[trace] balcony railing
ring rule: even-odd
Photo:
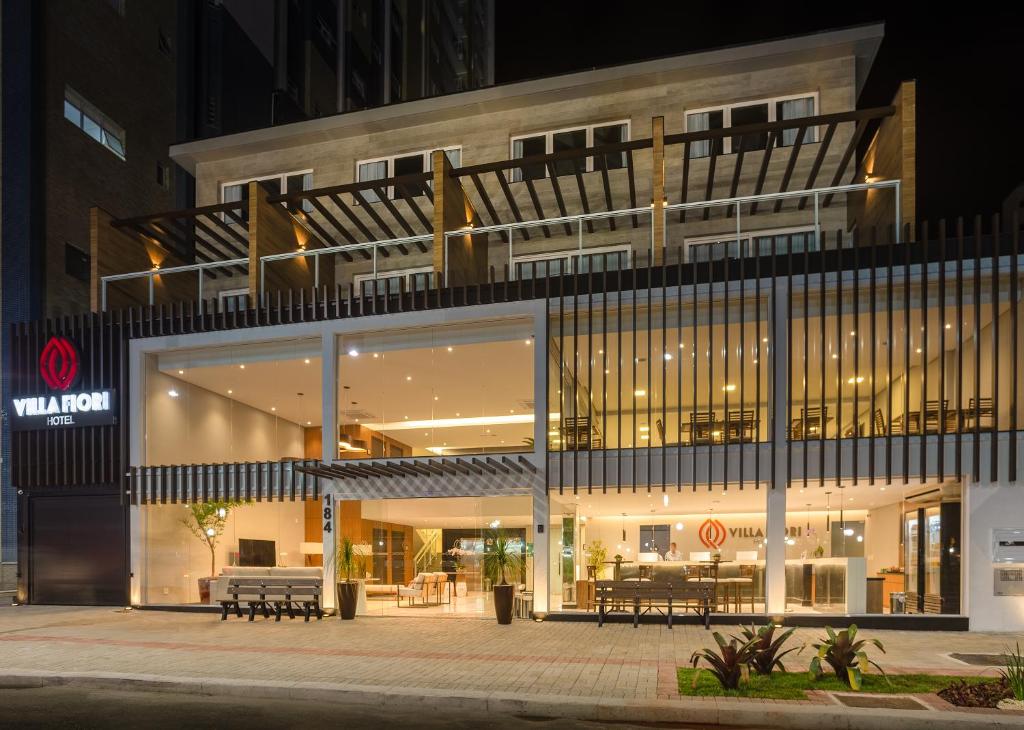
[[[661,117],[653,120],[650,138],[452,168],[441,155],[434,155],[433,171],[275,195],[252,182],[243,201],[97,224],[98,277],[94,283],[94,308],[202,299],[201,294],[246,288],[252,301],[276,291],[348,284],[351,275],[376,279],[408,267],[428,267],[454,285],[488,280],[490,233],[509,248],[508,266],[513,277],[518,255],[539,259],[566,250],[629,244],[641,262],[659,263],[670,246],[688,239],[773,228],[798,217],[804,227],[819,231],[905,223],[899,179],[861,182],[851,169],[854,150],[869,128],[893,115],[894,107],[880,108],[681,134],[665,134]],[[721,155],[713,141],[725,137],[742,140],[734,154]],[[767,144],[747,151],[743,139],[767,134]],[[694,144],[708,141],[708,156],[695,158],[689,154]],[[204,272],[184,286],[170,285],[194,271]],[[896,194],[884,203],[871,199],[889,188]],[[780,145],[786,132],[796,135],[794,144]],[[140,255],[123,255],[133,243]],[[461,254],[450,243],[461,236]],[[525,169],[544,172],[539,175],[516,174]]]

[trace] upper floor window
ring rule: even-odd
[[[513,137],[511,141],[511,157],[515,159],[628,141],[630,137],[630,122],[626,120],[595,125],[564,129]],[[570,175],[604,168],[615,169],[626,167],[626,156],[624,152],[614,152],[596,157],[580,157],[554,161],[553,166],[556,176]],[[548,166],[544,164],[533,164],[513,169],[513,181],[541,179],[548,175]]]
[[[126,160],[125,139],[125,134],[124,130],[72,89],[66,86],[64,100],[64,118],[78,127],[89,136],[104,146],[122,160]]]
[[[427,172],[431,171],[431,149],[404,154],[358,161],[357,166],[357,182],[365,182]],[[388,186],[386,192],[389,198],[396,199],[419,196],[424,194],[422,189],[406,188],[397,189],[396,186]],[[444,151],[453,168],[461,166],[461,146],[445,147]],[[373,190],[366,190],[361,193],[368,202],[376,202],[380,199]]]
[[[695,132],[722,129],[731,127],[758,124],[814,116],[818,106],[818,97],[816,93],[788,96],[702,109],[687,112],[685,119],[685,132]],[[739,151],[742,143],[745,151],[764,150],[768,143],[768,131],[736,135],[694,142],[690,146],[690,158],[708,157],[713,149],[716,154],[728,154]],[[792,146],[796,140],[798,129],[788,129],[783,131],[776,146]],[[816,141],[816,128],[806,129],[803,143]]]
[[[375,275],[371,273],[365,274],[358,274],[353,277],[353,284],[358,294],[362,296],[372,296],[374,292],[373,280],[380,282],[377,286],[377,294],[398,294],[402,291],[424,291],[429,289],[434,270],[432,266],[425,266],[379,272]]]
[[[629,268],[631,258],[631,249],[629,244],[585,249],[576,249],[521,255],[513,257],[513,274],[516,279],[531,279],[562,275],[568,273],[596,273],[604,271],[613,271]]]
[[[733,258],[757,256],[784,255],[791,251],[795,254],[820,250],[813,226],[744,232],[738,237],[728,234],[704,236],[685,239],[687,261],[692,263]]]
[[[272,194],[288,194],[312,190],[313,176],[313,170],[304,170],[256,177],[223,183],[221,187],[221,202],[248,202],[249,183],[255,181],[260,182],[269,187]],[[309,213],[313,210],[311,203],[304,200],[301,207],[304,212]],[[248,220],[248,205],[242,205],[241,215],[244,219]]]

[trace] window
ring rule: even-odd
[[[104,146],[122,160],[126,160],[125,145],[125,133],[123,129],[70,88],[66,86],[64,100],[64,118],[76,126],[93,139]]]
[[[590,249],[552,252],[537,254],[527,254],[513,257],[514,275],[516,279],[528,279],[555,276],[570,272],[583,273],[610,271],[629,268],[631,251],[629,244]]]
[[[538,133],[511,138],[511,158],[516,159],[627,141],[630,137],[630,121],[621,121]],[[596,157],[578,158],[556,161],[553,165],[556,175],[561,176],[597,170],[604,166],[611,170],[626,167],[626,156],[624,152],[616,152]],[[542,179],[549,173],[545,164],[535,164],[513,169],[513,181]]]
[[[358,295],[367,296],[373,296],[373,282],[375,278],[379,283],[377,287],[377,294],[397,294],[403,291],[424,291],[428,289],[433,271],[433,266],[425,266],[398,270],[378,272],[376,277],[372,274],[360,274],[353,277],[354,286]]]
[[[171,176],[171,166],[167,164],[157,161],[156,166],[156,181],[157,185],[166,191],[170,189],[172,183]]]
[[[762,231],[744,232],[739,239],[728,234],[706,236],[684,239],[687,252],[687,262],[704,262],[726,258],[739,258],[742,246],[743,256],[767,256],[773,254],[773,241],[775,254],[796,253],[819,250],[813,226]]]
[[[90,255],[81,249],[73,245],[65,243],[65,273],[70,276],[80,281],[89,282],[90,278],[91,260]]]
[[[248,198],[248,183],[255,181],[261,182],[269,187],[274,194],[283,193],[296,193],[312,189],[313,179],[313,170],[306,170],[251,178],[246,180],[228,182],[221,185],[221,202],[246,202]],[[308,201],[303,201],[301,208],[305,213],[311,213],[313,209],[312,204]],[[243,204],[241,212],[243,219],[248,220],[248,206]],[[225,221],[230,223],[230,219],[225,215]]]
[[[406,175],[417,174],[431,171],[431,149],[405,154],[361,161],[357,162],[357,182],[364,182]],[[390,199],[399,199],[422,195],[424,192],[406,189],[396,190],[394,186],[388,186],[387,194]],[[453,168],[461,166],[461,147],[445,147],[444,151]],[[379,198],[373,190],[362,191],[363,197],[369,202],[378,202]]]
[[[220,312],[226,312],[243,311],[246,305],[246,301],[245,297],[249,294],[249,290],[247,287],[228,289],[218,292],[217,298]]]
[[[734,104],[716,108],[700,109],[687,113],[685,117],[685,130],[689,133],[794,119],[816,115],[818,95],[814,93]],[[765,150],[768,143],[768,132],[761,132],[745,135],[733,135],[729,137],[693,142],[690,146],[690,158],[708,157],[713,150],[715,154],[726,154],[739,151],[742,144],[744,151]],[[798,130],[790,128],[782,133],[778,146],[791,146],[795,143]],[[814,142],[817,138],[816,127],[805,130],[804,143]]]

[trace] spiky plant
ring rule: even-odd
[[[718,646],[718,653],[714,649],[704,648],[693,653],[690,660],[695,669],[702,658],[709,667],[702,667],[694,674],[692,686],[696,686],[701,670],[709,671],[719,682],[724,689],[738,689],[741,682],[745,683],[749,678],[749,666],[754,654],[754,648],[759,639],[741,642],[734,637],[727,642],[718,632],[714,632],[713,636]]]
[[[780,671],[786,671],[782,658],[793,651],[800,653],[804,647],[792,647],[780,653],[781,647],[791,635],[795,632],[795,628],[791,628],[775,638],[774,633],[778,625],[774,623],[770,623],[757,629],[753,626],[742,628],[743,640],[754,642],[754,652],[749,665],[758,674],[767,676],[771,674],[774,668],[778,667]]]
[[[508,584],[507,577],[518,576],[522,571],[524,564],[522,553],[522,545],[520,541],[509,538],[503,530],[494,531],[491,551],[485,550],[483,557],[484,571],[494,585],[504,585]]]
[[[884,670],[875,662],[869,659],[863,647],[869,641],[885,654],[884,647],[878,639],[864,640],[856,640],[857,627],[852,624],[847,629],[837,632],[830,627],[825,627],[827,636],[812,645],[817,651],[816,656],[812,658],[809,669],[812,679],[818,679],[823,673],[821,662],[825,660],[832,668],[837,678],[854,690],[859,690],[862,684],[863,676],[868,670],[868,665],[874,666],[888,682]]]

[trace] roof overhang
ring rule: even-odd
[[[856,92],[858,96],[876,55],[884,33],[884,25],[880,23],[679,55],[641,62],[548,77],[347,113],[170,146],[170,157],[194,175],[199,164],[245,155],[255,154],[428,124],[439,123],[538,104],[697,78],[821,60],[852,55],[856,60]]]

